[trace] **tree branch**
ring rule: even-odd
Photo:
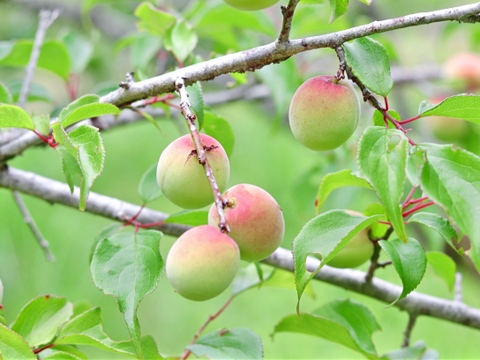
[[[58,203],[77,209],[79,201],[79,193],[77,188],[71,195],[67,184],[66,184],[18,169],[5,167],[0,173],[0,186],[32,195],[51,203]],[[472,308],[459,301],[450,301],[413,291],[405,298],[395,303],[395,306],[412,314],[429,316],[468,326],[473,328],[480,329],[480,309]],[[315,279],[359,293],[389,304],[393,302],[402,292],[402,287],[374,277],[370,282],[365,282],[366,273],[361,271],[348,269],[338,269],[325,266],[315,275]],[[86,211],[91,213],[122,222],[138,213],[140,206],[106,196],[91,192],[87,202]],[[293,272],[294,264],[291,252],[280,247],[274,254],[262,261],[272,266]],[[168,214],[144,208],[136,220],[143,223],[161,222],[168,218]],[[156,228],[167,234],[178,236],[190,227],[184,225],[164,223]],[[313,258],[307,258],[307,270],[312,272],[319,266],[320,260]]]
[[[266,45],[227,55],[193,65],[156,77],[134,83],[126,90],[121,88],[102,97],[101,101],[122,107],[138,100],[161,94],[175,91],[175,78],[185,78],[185,84],[189,85],[195,82],[211,80],[223,74],[238,72],[254,71],[272,63],[282,62],[292,56],[305,51],[328,47],[334,49],[347,41],[366,36],[398,29],[446,21],[473,22],[479,21],[480,3],[476,3],[457,7],[428,12],[417,13],[397,18],[373,22],[368,24],[333,33],[301,39],[291,40],[284,46],[279,47],[276,41]]]

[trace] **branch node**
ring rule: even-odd
[[[135,74],[133,71],[131,72],[126,73],[125,77],[125,81],[123,81],[119,83],[119,87],[123,88],[124,90],[128,90],[135,81]]]

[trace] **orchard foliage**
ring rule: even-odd
[[[408,67],[401,67],[401,51],[387,35],[392,30],[438,22],[456,21],[444,26],[442,40],[453,36],[474,22],[470,47],[478,49],[480,3],[381,21],[374,14],[385,5],[373,1],[261,0],[116,2],[85,0],[74,9],[82,24],[48,29],[54,21],[61,22],[65,14],[41,12],[38,30],[31,38],[0,39],[0,186],[14,192],[16,202],[47,256],[53,255],[20,197],[19,191],[117,221],[86,242],[92,243],[91,253],[85,255],[95,287],[114,297],[126,325],[128,340],[114,340],[105,332],[100,307],[82,305],[59,294],[39,295],[26,303],[16,316],[0,304],[0,359],[87,359],[92,349],[123,358],[151,359],[201,357],[212,359],[257,359],[270,356],[264,349],[271,340],[244,326],[221,326],[205,331],[241,293],[285,287],[296,299],[288,314],[278,314],[276,323],[269,324],[272,339],[287,333],[307,334],[349,349],[349,353],[371,359],[424,358],[443,357],[422,342],[410,344],[410,335],[419,315],[428,315],[480,329],[480,311],[461,302],[460,270],[475,275],[480,269],[480,95],[480,57],[472,53],[453,54],[433,76],[425,68],[409,77]],[[254,171],[283,184],[275,195],[239,175],[230,159],[237,148],[252,147],[256,158],[264,156],[253,144],[239,141],[232,125],[215,106],[249,96],[266,102],[272,137],[288,131],[290,146],[309,148],[303,154],[315,163],[307,174],[299,174],[296,189],[286,188],[276,170],[259,169]],[[162,121],[174,122],[183,134],[155,155],[158,162],[145,169],[138,186],[140,205],[136,206],[95,193],[92,188],[105,169],[107,131],[123,124],[146,121],[159,137],[165,136]],[[193,340],[173,355],[160,348],[154,335],[146,334],[138,311],[141,301],[166,280],[172,285],[162,290],[177,300],[206,301],[230,292],[224,305],[192,334]],[[311,281],[332,270],[329,283],[379,299],[389,305],[407,311],[409,319],[400,348],[381,349],[374,337],[383,325],[367,304],[348,297],[327,302],[320,296],[314,299],[316,310],[309,310],[303,295],[314,297]],[[16,172],[11,162],[30,147],[40,144],[57,154],[64,178],[62,184],[28,172]],[[130,33],[112,27],[115,54],[101,52],[106,30],[94,22],[94,14],[102,6],[121,14],[126,26],[136,25]],[[455,295],[456,302],[432,297],[432,312],[417,303],[426,296],[416,291],[430,267]],[[290,215],[297,206],[312,212],[300,228],[289,231]],[[126,61],[128,74],[116,73],[104,80],[110,55]],[[402,83],[413,83],[421,98],[408,97],[409,105],[402,104]],[[46,86],[52,78],[68,90],[59,100]],[[0,302],[22,287],[0,282]],[[382,267],[396,273],[398,287],[380,279]],[[86,92],[78,84],[92,72],[96,83]],[[167,234],[178,237],[169,249],[162,248]],[[166,307],[180,319],[183,312],[170,304],[157,304]],[[130,144],[151,152],[141,137]],[[153,210],[154,201],[163,197],[165,209]],[[291,193],[291,203],[275,199],[281,193]],[[280,158],[280,167],[293,171],[294,165]],[[157,325],[161,329],[178,326],[177,322]],[[126,162],[120,177],[131,176]],[[362,267],[363,272],[332,269]],[[422,87],[432,77],[442,82]],[[22,72],[22,82],[8,74]],[[443,243],[431,247],[435,235]],[[32,77],[35,70],[42,71],[42,77]],[[63,236],[68,239],[68,225]]]

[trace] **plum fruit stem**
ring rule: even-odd
[[[204,168],[208,180],[214,196],[214,201],[219,217],[219,223],[218,225],[222,233],[228,233],[230,230],[225,217],[224,209],[225,203],[217,183],[212,169],[208,161],[206,154],[207,152],[195,123],[196,117],[192,112],[190,108],[191,105],[188,99],[188,94],[185,88],[185,82],[183,78],[180,77],[175,80],[175,87],[180,97],[180,110],[186,121],[196,152],[198,161]]]

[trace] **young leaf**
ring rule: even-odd
[[[317,310],[313,313],[303,313],[299,315],[290,315],[282,319],[275,327],[274,334],[281,332],[290,332],[301,333],[319,337],[340,344],[360,353],[369,359],[378,359],[372,339],[373,333],[381,329],[373,315],[368,308],[361,304],[350,300],[338,300],[327,304]]]
[[[95,285],[108,295],[112,295],[116,298],[120,310],[123,314],[137,355],[140,359],[144,359],[140,337],[140,327],[136,312],[139,304],[143,297],[155,289],[162,273],[164,265],[159,249],[160,240],[162,235],[159,231],[148,230],[135,233],[118,233],[109,238],[102,239],[96,246],[90,265],[92,275]]]
[[[32,119],[35,125],[35,129],[40,133],[44,135],[48,134],[50,130],[50,116],[45,114],[46,115],[34,115]]]
[[[139,183],[138,191],[142,200],[145,204],[158,198],[162,196],[162,194],[157,182],[156,175],[157,164],[152,164],[143,175]]]
[[[175,16],[159,10],[154,5],[149,2],[143,2],[136,8],[134,14],[141,20],[137,23],[137,27],[141,30],[144,30],[153,35],[163,37],[168,29],[174,25],[176,21]]]
[[[297,293],[299,301],[306,286],[309,282],[321,268],[325,264],[337,254],[349,240],[361,231],[379,219],[382,215],[375,215],[370,217],[356,216],[351,215],[342,210],[332,210],[316,217],[307,223],[293,241],[293,250]],[[322,257],[322,262],[319,267],[312,272],[308,272],[306,268],[306,259],[308,255],[313,253],[318,254]]]
[[[203,96],[203,92],[202,88],[201,83],[197,82],[187,87],[187,91],[189,95],[189,99],[193,110],[194,111],[198,121],[198,127],[200,131],[203,128],[204,120],[204,110],[205,106]]]
[[[108,114],[118,115],[120,111],[117,107],[111,104],[98,102],[99,98],[98,95],[84,95],[84,96],[74,101],[62,110],[59,116],[59,120],[64,128],[65,128],[79,121],[94,117],[100,116]]]
[[[330,4],[330,17],[329,22],[331,23],[338,18],[344,14],[347,10],[349,2],[349,0],[329,0]]]
[[[375,110],[372,117],[372,121],[374,126],[381,126],[386,127],[385,123],[384,116],[378,109],[375,109]],[[389,110],[386,112],[396,120],[398,121],[402,120],[400,115],[397,111],[393,110]],[[386,120],[388,121],[388,128],[393,130],[394,126],[391,121]]]
[[[232,283],[232,295],[236,295],[242,292],[262,284],[271,278],[275,271],[272,267],[268,266],[263,267],[260,264],[262,276],[260,278],[260,275],[256,265],[254,263],[250,263],[250,264],[240,269],[234,279]]]
[[[418,114],[422,117],[431,116],[444,116],[446,117],[463,119],[480,125],[480,96],[474,95],[456,95],[447,98],[438,104],[422,111]]]
[[[33,299],[23,307],[14,323],[12,324],[11,329],[16,332],[26,340],[30,346],[36,346],[49,343],[56,335],[60,326],[69,320],[73,313],[73,305],[64,298],[48,295],[44,295]]]
[[[29,345],[21,336],[4,325],[0,323],[0,357],[4,360],[15,360],[19,359],[24,360],[37,360],[36,356],[33,352]]]
[[[17,106],[13,105],[4,104],[0,104],[0,128],[11,128],[9,127],[23,128],[31,130],[35,129],[34,123],[28,114],[21,108]]]
[[[450,145],[426,144],[419,146],[424,152],[425,162],[421,171],[420,178],[421,187],[427,196],[438,205],[442,207],[450,218],[457,224],[461,231],[469,236],[471,243],[471,249],[468,253],[472,258],[477,268],[480,269],[480,223],[477,218],[480,213],[480,157],[463,149],[454,148]]]
[[[344,43],[345,57],[347,63],[356,77],[369,89],[373,92],[382,96],[387,96],[393,86],[393,81],[390,72],[390,65],[388,55],[385,48],[378,42],[369,37],[365,37],[354,40],[352,43]]]
[[[233,150],[235,140],[235,136],[232,128],[228,121],[224,118],[215,113],[209,109],[205,111],[205,117],[203,129],[205,133],[213,137],[221,143],[226,153],[230,157]]]
[[[383,127],[368,127],[359,141],[358,150],[358,160],[361,174],[363,175],[375,190],[378,197],[385,208],[387,216],[393,227],[398,237],[404,241],[407,241],[403,220],[400,202],[403,194],[403,188],[406,177],[407,148],[408,142],[404,134],[397,130],[387,130]]]
[[[431,267],[437,276],[444,280],[449,290],[452,291],[455,283],[456,265],[454,261],[449,256],[444,253],[435,251],[426,252],[427,262]]]
[[[165,221],[165,223],[174,223],[188,225],[193,226],[197,226],[204,225],[208,223],[208,211],[204,210],[185,210],[178,213],[170,215]]]
[[[166,36],[164,39],[164,45],[166,49],[172,52],[178,61],[184,62],[191,53],[197,44],[198,40],[195,30],[189,25],[185,21],[181,20],[176,22],[175,25],[167,30]]]
[[[320,213],[324,203],[331,192],[339,188],[347,186],[356,186],[365,188],[372,189],[369,183],[364,179],[352,173],[350,169],[346,169],[338,172],[325,175],[320,184],[318,189],[317,196],[315,202],[315,211],[317,215]]]
[[[395,269],[401,279],[403,286],[402,292],[397,299],[394,300],[390,306],[394,305],[399,300],[405,297],[418,286],[424,275],[427,263],[425,252],[421,244],[416,240],[412,238],[408,238],[408,242],[406,243],[399,239],[396,239],[387,241],[383,240],[378,242],[381,247],[391,259]]]
[[[408,222],[415,222],[421,224],[430,228],[438,232],[452,248],[460,254],[463,254],[463,249],[458,249],[455,245],[458,241],[457,233],[455,229],[448,220],[437,214],[426,212],[417,212],[409,218]]]
[[[210,359],[214,360],[241,359],[263,359],[263,346],[260,337],[249,329],[243,328],[235,328],[231,329],[217,330],[202,337],[193,344],[185,347],[198,357],[205,356]]]
[[[13,100],[12,101],[12,96],[10,92],[6,86],[0,81],[0,104],[11,104]]]

